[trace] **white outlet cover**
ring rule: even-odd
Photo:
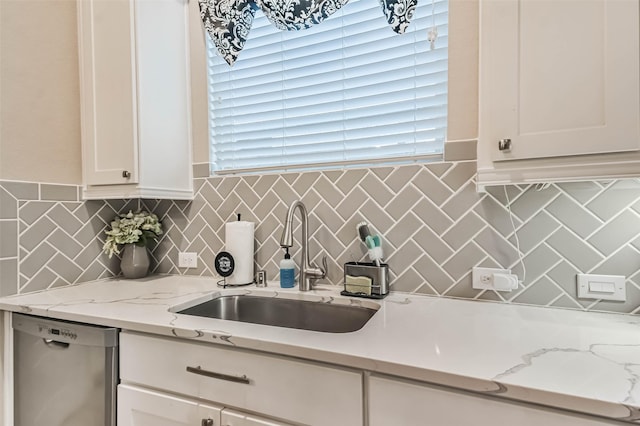
[[[178,267],[183,268],[197,268],[197,253],[193,252],[179,252]]]

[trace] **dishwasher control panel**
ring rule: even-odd
[[[63,337],[74,340],[77,339],[77,333],[71,329],[63,328],[57,328],[49,326],[45,324],[38,324],[39,333],[43,333],[53,338],[59,337]]]
[[[106,347],[116,347],[118,343],[118,328],[90,325],[69,321],[46,318],[18,313],[12,313],[12,329],[23,332],[42,339],[77,345],[84,345]]]

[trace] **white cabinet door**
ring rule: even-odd
[[[639,39],[639,6],[637,0],[487,0],[481,2],[480,87],[480,144],[488,146],[493,161],[539,158],[640,150]],[[502,139],[511,139],[511,149],[501,151],[497,143]]]
[[[84,199],[138,198],[192,199],[193,195],[192,171],[191,104],[189,33],[189,3],[183,0],[83,0],[78,2],[79,41],[84,195]]]
[[[221,425],[224,426],[287,426],[287,424],[279,422],[273,420],[269,420],[244,413],[224,408],[221,414]]]
[[[83,141],[83,170],[85,184],[94,185],[132,183],[137,182],[137,150],[138,142],[137,123],[134,24],[134,3],[129,0],[84,0],[78,2],[79,41],[81,88],[82,137]],[[131,173],[129,178],[123,177],[123,172]]]
[[[479,126],[477,182],[480,188],[491,185],[621,178],[640,176],[640,61],[639,1],[635,0],[483,0],[480,4]],[[500,150],[501,140],[510,140],[510,149]]]
[[[452,426],[470,425],[481,426],[510,425],[525,426],[611,426],[617,423],[586,416],[575,415],[554,410],[548,410],[530,405],[511,402],[490,397],[476,396],[469,393],[459,392],[438,387],[419,384],[382,377],[372,376],[370,380],[369,407],[370,411],[369,426],[415,425]]]
[[[219,426],[221,408],[200,404],[193,401],[127,385],[118,385],[118,397],[117,422],[118,426]]]
[[[268,416],[303,424],[315,425],[330,424],[361,425],[363,421],[363,409],[362,374],[356,370],[344,369],[306,361],[200,342],[159,337],[132,332],[120,332],[120,376],[122,383],[144,386],[215,402],[221,405],[258,413]]]

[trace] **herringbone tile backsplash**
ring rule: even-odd
[[[213,259],[224,246],[224,223],[235,219],[236,212],[256,224],[255,238],[256,268],[266,270],[269,279],[278,279],[278,264],[284,253],[278,244],[286,211],[291,202],[300,198],[309,209],[310,255],[317,264],[325,254],[329,264],[328,283],[342,284],[342,266],[346,261],[366,259],[366,251],[356,234],[356,224],[365,220],[383,237],[383,248],[391,270],[393,291],[578,309],[634,313],[640,313],[640,182],[629,180],[555,184],[544,187],[531,185],[490,188],[486,195],[475,192],[475,162],[459,162],[336,171],[292,173],[254,176],[195,178],[196,196],[193,201],[142,200],[143,206],[161,216],[166,233],[152,252],[157,273],[214,276]],[[119,211],[137,208],[136,202],[115,201],[97,202],[22,200],[14,187],[1,186],[0,193],[19,204],[16,218],[0,219],[3,234],[2,277],[12,274],[4,265],[16,263],[19,292],[41,289],[48,282],[60,285],[117,274],[117,260],[108,260],[101,252],[103,226]],[[627,302],[579,301],[576,296],[576,273],[614,274],[627,276]],[[474,266],[511,268],[524,282],[511,294],[471,289],[471,270]],[[199,253],[199,269],[184,269],[176,267],[179,250]],[[14,251],[3,242],[14,226],[18,242]],[[514,228],[518,238],[525,269],[519,259]],[[296,239],[294,259],[299,260],[299,243]]]

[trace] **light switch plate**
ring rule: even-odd
[[[626,289],[624,276],[610,275],[577,274],[577,290],[579,299],[613,300],[614,301],[626,301]]]

